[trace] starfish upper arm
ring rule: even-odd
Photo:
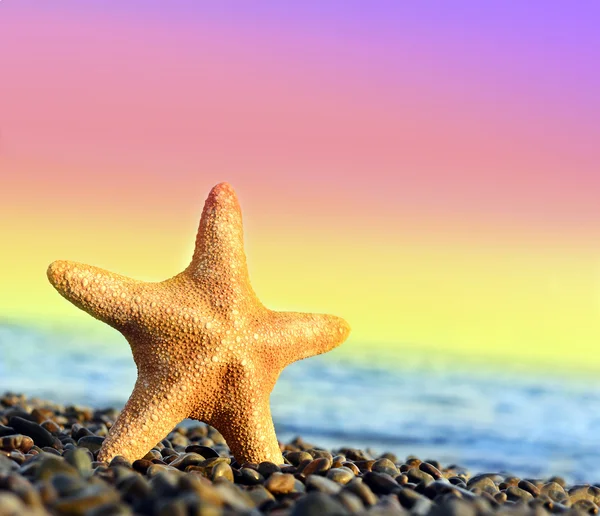
[[[135,308],[136,287],[143,283],[105,270],[94,266],[68,261],[59,260],[54,262],[48,267],[47,276],[51,283],[61,295],[74,304],[96,318],[118,329],[122,328],[130,319]]]

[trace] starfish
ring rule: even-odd
[[[241,210],[235,193],[228,183],[220,183],[211,190],[203,209],[191,264],[180,274],[161,282],[138,281],[93,266],[62,260],[53,262],[46,271],[50,282],[62,296],[86,312],[121,332],[130,344],[138,373],[134,390],[99,451],[98,460],[109,461],[118,454],[132,461],[142,457],[183,419],[192,418],[205,422],[220,430],[238,463],[268,461],[278,464],[284,463],[270,412],[269,396],[281,371],[295,361],[326,352],[342,343],[351,329],[343,319],[331,315],[272,311],[263,306],[251,287],[244,250]]]

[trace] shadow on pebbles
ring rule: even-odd
[[[249,515],[332,516],[353,514],[384,515],[416,514],[422,516],[508,514],[597,514],[600,501],[600,489],[592,485],[566,486],[562,478],[526,479],[490,473],[472,476],[464,469],[454,465],[443,467],[435,460],[423,461],[413,456],[402,460],[390,453],[375,457],[362,450],[345,448],[332,452],[314,447],[298,438],[282,447],[286,465],[276,465],[268,462],[239,464],[231,456],[222,436],[212,427],[202,424],[188,428],[178,427],[144,457],[132,463],[121,457],[115,457],[109,464],[95,460],[103,440],[118,414],[115,409],[94,410],[83,407],[66,406],[10,393],[0,397],[0,515],[127,515],[186,516]]]

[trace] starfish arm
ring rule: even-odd
[[[235,402],[229,403],[207,422],[218,429],[225,439],[233,455],[238,463],[242,464],[246,462],[259,463],[263,461],[268,461],[277,464],[283,464],[284,460],[277,440],[270,410],[268,395],[255,399],[240,393],[238,398]]]
[[[116,328],[121,328],[130,320],[135,286],[141,283],[126,277],[89,265],[74,262],[58,260],[54,262],[48,267],[47,274],[49,281],[60,294],[78,307],[94,317]]]
[[[197,234],[193,258],[187,272],[196,278],[208,278],[219,283],[238,283],[249,282],[246,261],[243,244],[243,230],[241,210],[235,192],[228,183],[220,183],[213,188],[206,199]]]
[[[272,357],[272,362],[282,369],[286,366],[296,361],[327,352],[343,343],[350,333],[350,327],[344,319],[333,315],[289,312],[272,312],[269,323],[269,327],[277,328],[275,339],[265,343],[267,353]]]
[[[181,389],[166,379],[159,381],[154,377],[142,374],[138,376],[134,389],[127,403],[106,437],[98,454],[98,460],[108,462],[117,455],[123,456],[132,462],[143,457],[160,441],[165,438],[176,425],[187,416],[187,404],[181,401]]]

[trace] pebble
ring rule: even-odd
[[[38,424],[18,416],[12,416],[8,422],[10,427],[14,428],[16,432],[28,436],[33,439],[34,443],[41,448],[46,446],[51,447],[54,443],[54,438],[50,432]]]
[[[92,465],[92,456],[88,449],[84,448],[75,448],[66,451],[64,455],[65,461],[75,468],[81,476],[86,477],[92,473],[91,463]]]
[[[386,458],[382,458],[375,461],[371,466],[371,471],[373,471],[381,473],[385,473],[393,477],[394,477],[400,474],[400,472],[392,461]]]
[[[374,494],[385,495],[395,493],[401,489],[398,483],[389,475],[385,473],[380,473],[371,471],[364,474],[363,479],[364,483],[370,487]]]
[[[92,435],[93,436],[84,436],[80,438],[77,442],[77,446],[86,448],[94,454],[97,454],[101,447],[105,437],[96,436]]]
[[[33,439],[26,435],[17,434],[13,435],[8,435],[0,438],[0,450],[8,451],[17,450],[21,452],[26,453],[33,447],[34,443]]]
[[[103,505],[118,502],[120,499],[119,493],[108,486],[96,485],[92,485],[75,495],[60,499],[55,503],[52,509],[61,514],[67,514],[75,516],[84,516],[86,512]]]
[[[423,462],[419,465],[419,469],[424,472],[432,476],[435,480],[442,478],[443,476],[442,474],[437,467],[428,462]]]
[[[271,474],[264,484],[265,488],[275,495],[280,495],[287,494],[293,491],[294,487],[295,479],[293,475],[279,472],[275,472]]]
[[[359,496],[347,490],[343,489],[334,497],[352,514],[359,513],[365,510],[365,506]]]
[[[21,498],[14,494],[9,492],[0,492],[0,515],[5,516],[19,516],[26,513],[27,509]]]
[[[499,515],[599,514],[600,487],[587,484],[568,486],[561,477],[551,477],[545,481],[491,473],[471,476],[464,468],[409,456],[404,461],[392,454],[377,454],[373,451],[345,448],[331,451],[316,447],[298,438],[282,446],[285,463],[238,464],[231,456],[221,434],[207,425],[179,426],[141,458],[131,463],[123,457],[114,457],[109,464],[94,460],[118,412],[112,409],[95,411],[81,407],[65,407],[40,400],[31,400],[19,395],[0,395],[0,516],[28,514],[41,516],[69,514],[91,516],[116,515],[174,515],[227,516],[236,514],[284,516],[356,514],[371,516],[411,515],[418,516],[478,516]]]
[[[497,486],[491,478],[487,476],[482,476],[472,481],[467,484],[468,489],[472,491],[476,489],[495,495],[499,490]]]
[[[258,471],[251,468],[243,467],[239,470],[239,475],[236,481],[241,484],[251,486],[258,485],[264,483],[265,479]]]
[[[534,497],[528,492],[516,486],[509,486],[506,490],[507,499],[511,501],[528,501]]]
[[[259,464],[257,469],[260,474],[265,478],[267,478],[272,474],[276,472],[281,472],[281,470],[279,466],[274,464],[266,461]]]
[[[234,482],[234,477],[232,469],[230,465],[225,462],[219,462],[212,468],[211,473],[211,478],[213,481],[220,480],[226,480],[230,482]]]
[[[248,495],[254,503],[256,507],[260,507],[267,503],[275,500],[275,498],[271,491],[262,485],[256,485],[246,491]]]
[[[190,445],[186,447],[185,452],[188,453],[195,453],[204,457],[204,458],[208,458],[219,457],[219,454],[213,448],[206,446],[198,445]]]
[[[301,462],[305,460],[312,461],[313,459],[312,455],[305,451],[293,451],[286,454],[285,457],[292,465],[298,466]]]
[[[426,484],[433,482],[434,478],[430,474],[423,471],[417,466],[410,468],[406,473],[407,478],[408,476],[408,481],[417,484],[420,482],[424,482]]]
[[[181,455],[178,454],[172,450],[171,451],[173,454],[174,460],[170,464],[171,466],[179,469],[184,471],[187,466],[196,466],[204,462],[206,459],[205,457],[197,453],[193,452],[188,452]]]
[[[340,484],[346,484],[356,476],[351,470],[343,466],[339,468],[334,468],[330,469],[327,473],[327,478],[336,482]]]
[[[342,486],[334,481],[328,478],[317,475],[309,475],[306,479],[305,484],[307,491],[316,490],[330,495],[334,495],[338,493],[342,490]]]
[[[302,469],[302,473],[305,477],[312,474],[319,474],[327,472],[331,467],[332,463],[331,459],[325,457],[321,457],[313,460]]]
[[[321,492],[310,492],[296,502],[290,516],[346,516],[348,513],[344,506],[337,500]]]
[[[369,486],[364,483],[362,478],[355,478],[347,484],[344,489],[358,496],[366,506],[372,506],[377,502],[377,498]]]

